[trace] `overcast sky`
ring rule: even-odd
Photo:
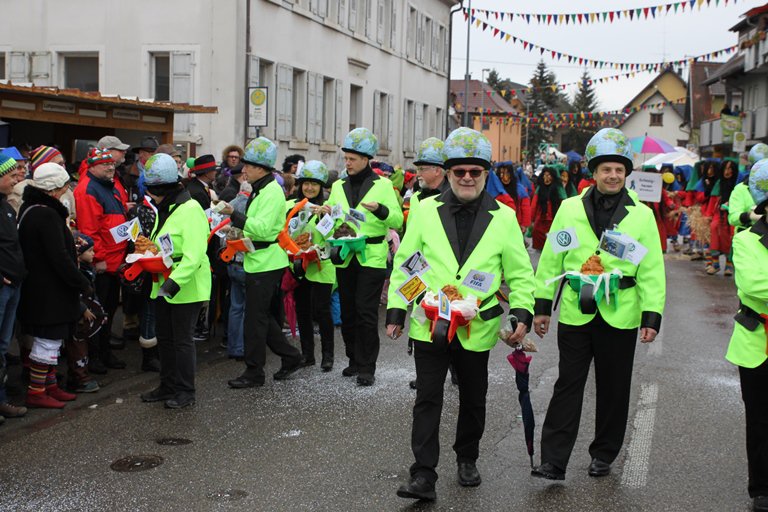
[[[506,32],[546,48],[589,59],[622,62],[651,62],[676,60],[718,50],[737,43],[737,34],[729,31],[745,12],[766,2],[757,0],[740,0],[735,4],[730,0],[726,7],[723,0],[715,8],[715,0],[711,0],[711,5],[675,14],[673,9],[668,15],[657,15],[657,19],[625,20],[585,25],[540,25],[533,20],[528,24],[516,17],[511,23],[507,17],[503,22],[491,16],[488,22]],[[485,31],[473,25],[470,30],[470,73],[473,79],[480,79],[482,68],[496,69],[502,77],[527,85],[541,56],[535,48],[531,53],[520,45],[494,38],[490,27]],[[578,13],[648,7],[667,3],[672,0],[547,0],[472,0],[472,8],[525,13]],[[639,73],[634,77],[595,85],[601,111],[620,109],[653,79],[655,73]],[[466,66],[467,26],[462,14],[456,14],[454,20],[451,78],[463,78]],[[561,83],[577,82],[585,67],[567,63],[566,59],[552,60],[545,51],[543,59]],[[590,71],[592,78],[615,75],[622,71],[604,68]],[[571,98],[576,86],[571,86],[565,91]],[[685,67],[684,78],[689,74]]]

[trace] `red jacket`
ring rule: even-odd
[[[109,230],[127,221],[124,207],[120,197],[112,182],[95,178],[89,172],[79,178],[81,178],[74,192],[77,212],[77,219],[78,229],[83,233],[93,238],[95,255],[94,264],[101,262],[107,262],[107,272],[115,273],[124,260],[127,248],[127,241],[116,243]]]

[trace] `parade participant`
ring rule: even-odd
[[[756,163],[751,170],[748,187],[757,206],[752,212],[759,217],[752,227],[737,234],[733,241],[733,258],[737,270],[735,278],[740,305],[725,358],[738,367],[745,412],[747,461],[748,465],[748,492],[753,501],[753,511],[768,511],[768,396],[765,392],[768,382],[768,365],[766,353],[767,336],[765,326],[768,309],[768,274],[764,271],[768,264],[768,226],[765,215],[765,209],[768,202],[768,158]]]
[[[568,175],[567,182],[572,186],[574,191],[578,189],[584,177],[581,162],[580,160],[572,160],[568,163],[568,167],[569,168],[565,169]],[[570,194],[568,197],[572,197]],[[563,185],[565,188],[565,183]]]
[[[242,171],[243,167],[243,163],[238,163],[238,164],[229,169],[228,172],[229,176],[226,184],[218,195],[219,199],[226,202],[233,200],[240,192],[242,183],[246,182],[246,178]]]
[[[293,290],[300,338],[305,367],[315,365],[313,320],[317,322],[321,341],[321,369],[325,372],[332,371],[334,360],[334,330],[330,307],[332,287],[336,279],[336,271],[334,265],[328,260],[318,261],[320,267],[314,262],[308,263],[304,275],[299,280],[299,285]],[[323,188],[327,184],[328,175],[327,167],[320,161],[310,160],[296,174],[298,186],[296,201],[307,199],[314,205],[320,206],[324,203]],[[310,235],[309,242],[322,245],[324,241],[322,236],[315,228],[319,219],[317,214],[309,220],[308,231]],[[299,259],[295,264],[302,265]]]
[[[67,223],[69,212],[59,200],[68,189],[69,176],[66,170],[58,164],[50,162],[37,167],[32,180],[24,190],[23,203],[19,215],[19,239],[28,273],[22,285],[18,313],[23,332],[33,338],[30,356],[30,380],[26,401],[27,406],[45,408],[63,408],[66,402],[76,399],[76,395],[64,391],[58,385],[56,367],[62,342],[72,335],[72,327],[82,315],[78,295],[92,291],[89,282],[78,270],[74,239]]]
[[[357,384],[361,386],[374,385],[376,364],[379,352],[378,313],[379,300],[386,276],[387,250],[386,236],[389,229],[399,229],[403,221],[403,215],[396,193],[389,180],[375,174],[370,166],[370,161],[378,151],[378,141],[374,134],[365,128],[356,128],[345,137],[342,148],[347,176],[333,184],[328,200],[323,207],[324,213],[331,213],[331,207],[338,204],[346,213],[353,211],[360,226],[356,234],[367,236],[363,259],[359,253],[351,254],[337,266],[337,276],[341,303],[342,333],[349,364],[341,373],[345,376],[357,376]]]
[[[516,213],[519,226],[524,233],[532,223],[531,215],[531,206],[529,196],[523,184],[518,181],[513,162],[502,162],[497,165],[497,173],[504,189],[514,203],[513,207]]]
[[[209,298],[211,282],[206,250],[209,231],[204,211],[179,182],[177,166],[172,157],[158,152],[146,161],[144,175],[147,192],[158,209],[153,230],[149,238],[161,249],[163,254],[171,256],[173,261],[168,278],[159,273],[153,285],[151,297],[155,302],[155,314],[160,321],[156,322],[156,334],[160,360],[160,386],[140,396],[144,402],[164,401],[165,408],[179,409],[195,404],[196,351],[192,335],[196,319],[203,302]]]
[[[305,157],[301,155],[297,154],[293,154],[286,157],[283,162],[281,168],[281,173],[286,174],[295,174],[297,170],[299,162],[305,162]]]
[[[458,481],[461,486],[478,486],[482,480],[476,465],[485,424],[489,352],[497,343],[503,310],[495,295],[501,285],[502,273],[509,288],[510,313],[516,317],[517,326],[504,340],[511,344],[521,342],[531,323],[534,285],[532,268],[514,212],[497,201],[484,191],[491,158],[491,144],[484,135],[468,128],[459,128],[451,133],[445,142],[445,165],[448,170],[449,190],[421,204],[418,218],[411,224],[395,257],[386,322],[388,335],[396,339],[404,328],[408,304],[398,292],[409,277],[399,268],[418,251],[430,267],[420,276],[428,289],[436,292],[447,286],[454,286],[463,296],[474,295],[480,302],[479,311],[467,328],[460,327],[453,338],[447,339],[446,333],[430,336],[431,322],[414,313],[410,320],[409,337],[413,340],[417,377],[417,393],[414,406],[411,445],[415,460],[410,469],[410,479],[396,491],[399,497],[434,501],[439,451],[439,430],[443,401],[443,389],[449,363],[453,364],[458,377],[459,409],[454,449],[458,468]]]
[[[731,247],[733,235],[733,228],[727,221],[729,202],[733,190],[737,183],[738,173],[738,162],[733,159],[725,159],[717,172],[718,178],[716,189],[712,194],[712,198],[704,215],[712,218],[710,225],[710,258],[705,271],[709,275],[716,275],[720,269],[719,259],[721,254],[725,256],[726,263],[724,272],[725,276],[733,276],[733,264],[731,260]]]
[[[540,250],[544,247],[546,236],[549,231],[553,220],[560,206],[562,200],[566,198],[559,177],[554,169],[550,167],[544,167],[538,177],[536,188],[531,206],[533,227],[532,234],[532,245],[534,249]]]
[[[243,267],[244,257],[244,252],[237,252],[227,267],[227,272],[230,284],[229,305],[229,312],[227,320],[227,353],[229,358],[243,361],[244,354],[243,325],[246,306],[246,275]],[[239,193],[231,200],[230,205],[235,211],[245,215],[248,199],[252,191],[250,183],[246,180],[241,184]],[[227,240],[234,240],[243,238],[241,229],[231,228],[227,234]]]
[[[256,250],[245,254],[244,263],[246,286],[246,307],[243,327],[245,371],[237,378],[227,381],[231,388],[247,388],[265,385],[264,369],[267,346],[281,358],[281,368],[272,376],[276,380],[284,380],[301,367],[303,359],[300,352],[288,343],[282,331],[282,300],[280,286],[283,273],[288,264],[287,254],[277,243],[277,237],[284,225],[286,216],[286,205],[283,190],[277,183],[273,174],[277,153],[276,144],[264,137],[259,137],[248,143],[242,160],[244,164],[243,171],[252,187],[245,214],[234,211],[231,205],[226,205],[222,213],[231,216],[231,225],[242,230],[244,236],[251,239]]]
[[[560,178],[561,184],[564,190],[567,197],[572,197],[577,195],[577,191],[576,187],[570,180],[570,172],[564,168],[560,170]]]
[[[111,232],[112,229],[126,222],[127,217],[124,205],[114,184],[115,166],[114,159],[109,151],[93,148],[87,158],[88,171],[80,180],[74,192],[77,209],[78,228],[83,233],[93,238],[95,255],[93,264],[97,273],[95,291],[107,314],[107,321],[104,327],[98,334],[97,346],[92,345],[93,350],[89,352],[89,365],[92,373],[106,373],[106,368],[115,369],[123,369],[127,364],[113,354],[110,342],[112,324],[115,313],[119,304],[121,284],[118,269],[125,259],[127,248],[127,241],[116,242]]]
[[[596,183],[584,194],[564,201],[554,220],[536,272],[536,296],[534,330],[542,338],[549,331],[553,299],[561,297],[558,330],[559,372],[542,430],[541,465],[532,471],[532,475],[553,480],[563,480],[577,434],[581,413],[584,389],[591,363],[594,358],[596,390],[596,416],[595,437],[589,449],[592,460],[587,474],[596,477],[607,475],[622,445],[626,428],[634,353],[639,326],[642,343],[653,342],[659,330],[665,299],[665,280],[663,256],[653,213],[625,189],[626,176],[632,171],[632,149],[626,136],[618,129],[606,128],[597,132],[588,143],[585,156]],[[601,278],[608,281],[600,293],[583,279],[595,283],[586,274],[603,274]],[[567,272],[576,274],[562,283],[552,279]]]
[[[0,156],[0,279],[3,283],[0,287],[0,424],[4,418],[21,417],[26,413],[26,408],[13,405],[8,402],[5,385],[6,369],[6,353],[13,337],[17,308],[19,303],[20,287],[26,275],[24,257],[19,241],[16,213],[12,207],[7,201],[7,196],[12,193],[13,187],[19,180],[16,160],[8,156],[4,151]]]
[[[755,205],[754,200],[749,192],[748,180],[735,186],[731,195],[729,202],[728,221],[735,229],[737,233],[749,227],[760,217],[752,212]],[[748,152],[748,159],[750,166],[754,167],[755,162],[768,157],[768,145],[762,143],[758,143]]]
[[[421,145],[414,164],[416,166],[417,178],[419,185],[419,191],[411,195],[408,216],[406,220],[409,223],[418,209],[419,203],[428,197],[437,196],[446,190],[449,186],[445,176],[443,147],[445,142],[435,137],[431,137],[424,140]]]

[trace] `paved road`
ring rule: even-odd
[[[240,374],[240,365],[209,352],[198,373],[198,405],[182,411],[165,411],[160,404],[142,404],[137,395],[156,383],[141,375],[120,379],[100,393],[65,412],[34,411],[21,423],[0,432],[0,510],[291,510],[385,511],[389,510],[670,511],[748,511],[742,407],[736,370],[723,359],[736,302],[733,282],[721,276],[707,277],[697,264],[668,257],[668,301],[661,339],[649,346],[638,345],[632,404],[626,444],[609,477],[594,480],[586,475],[594,415],[593,386],[590,381],[581,430],[565,483],[550,484],[530,477],[513,373],[505,358],[508,349],[499,345],[492,353],[487,425],[479,463],[484,483],[476,489],[460,488],[456,482],[451,433],[456,420],[457,390],[447,383],[437,503],[418,504],[395,497],[395,489],[406,477],[411,458],[409,434],[413,393],[406,384],[413,375],[413,364],[402,343],[383,338],[376,386],[362,389],[340,375],[341,364],[329,375],[316,368],[299,371],[289,382],[269,382],[263,389],[228,390],[226,380]],[[543,340],[531,366],[531,392],[537,420],[536,441],[556,376],[557,354],[552,333]],[[127,455],[160,455],[164,462],[152,470],[130,473],[111,471],[110,464]],[[155,441],[165,437],[186,438],[191,444],[162,447]],[[279,362],[270,355],[269,370],[276,371]],[[337,354],[343,353],[337,333]]]

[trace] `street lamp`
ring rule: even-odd
[[[484,88],[485,82],[485,73],[490,72],[490,68],[483,68],[481,71],[481,84],[480,88],[481,98],[480,126],[480,132],[484,131],[483,130],[484,104],[484,100],[485,94]]]

